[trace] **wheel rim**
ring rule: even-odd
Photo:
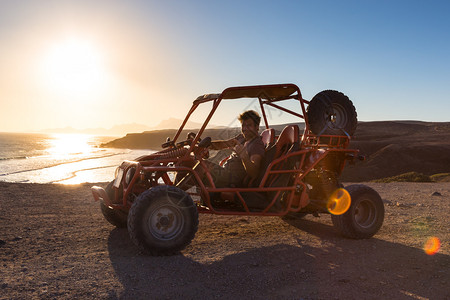
[[[174,206],[170,205],[162,205],[157,208],[151,211],[147,211],[145,218],[146,222],[145,227],[148,232],[156,238],[162,240],[170,240],[176,237],[180,232],[184,225],[184,219],[182,214],[178,208]]]
[[[348,121],[347,119],[347,115],[345,109],[340,105],[336,103],[332,103],[332,108],[333,112],[327,116],[327,123],[328,127],[333,128],[340,129],[345,127]]]
[[[376,221],[376,208],[374,204],[370,201],[368,200],[361,200],[356,206],[354,212],[354,218],[357,225],[363,228],[370,228]]]

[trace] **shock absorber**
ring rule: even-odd
[[[175,149],[166,153],[165,153],[158,158],[163,159],[164,159],[180,157],[185,155],[188,151],[188,149],[183,147],[177,149]]]
[[[324,197],[325,198],[321,199],[323,201],[323,205],[326,207],[329,198],[337,188],[339,188],[334,172],[321,168],[319,168],[317,175],[319,183],[321,187]]]

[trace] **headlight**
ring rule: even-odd
[[[129,168],[126,174],[125,181],[127,185],[130,183],[135,174],[136,170],[136,168],[134,167],[130,167],[132,168]]]
[[[114,186],[115,188],[119,188],[122,180],[123,174],[123,169],[119,167],[116,170],[115,175]]]

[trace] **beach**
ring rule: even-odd
[[[32,183],[47,183],[78,184],[88,182],[105,182],[113,179],[115,170],[120,163],[125,160],[131,160],[155,151],[146,149],[129,149],[103,148],[99,146],[103,143],[116,137],[88,135],[84,134],[54,134],[32,133],[0,133],[0,181],[9,182]]]
[[[200,215],[199,229],[193,241],[180,255],[165,257],[154,257],[142,255],[131,242],[126,229],[117,229],[104,220],[98,204],[92,198],[89,184],[73,185],[16,183],[0,182],[0,262],[0,299],[235,299],[239,298],[262,299],[449,299],[450,268],[449,231],[448,213],[450,209],[450,183],[366,183],[379,192],[385,204],[386,214],[383,226],[373,238],[365,240],[353,240],[340,237],[334,229],[328,214],[317,218],[310,215],[301,220],[285,221],[277,217],[257,217]],[[435,253],[425,254],[424,246],[433,239],[440,241],[440,249]]]

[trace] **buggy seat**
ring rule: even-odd
[[[299,147],[299,129],[297,125],[288,125],[283,129],[278,138],[275,144],[267,150],[265,155],[258,182],[259,183],[266,187],[273,186],[274,181],[279,177],[283,177],[284,174],[277,174],[271,173],[271,171],[283,169],[292,167],[290,165],[292,159],[283,160],[275,162],[274,161],[280,158],[290,152],[298,151]]]
[[[286,187],[293,175],[289,173],[275,173],[276,171],[283,170],[289,170],[293,168],[297,158],[293,156],[282,160],[283,156],[299,150],[299,129],[297,125],[288,125],[283,129],[274,145],[267,150],[263,162],[260,175],[251,186],[268,187]],[[273,201],[274,197],[277,197],[277,201],[275,207],[277,207],[279,200],[283,195],[283,193],[275,191],[268,192],[249,192],[241,193],[249,209],[256,210],[263,210],[268,207],[269,203]]]
[[[261,132],[260,136],[262,141],[265,146],[266,150],[267,149],[274,145],[275,139],[275,130],[272,128],[268,128]]]

